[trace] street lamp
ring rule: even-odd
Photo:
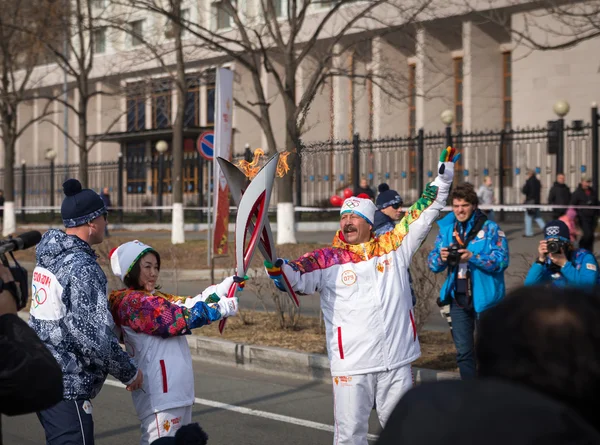
[[[159,154],[159,166],[157,182],[158,188],[157,193],[158,191],[157,201],[158,207],[162,207],[163,203],[163,192],[164,170],[164,154],[168,149],[168,143],[163,140],[159,140],[155,147]],[[162,222],[162,208],[157,211],[158,222]]]
[[[55,165],[54,161],[57,156],[57,151],[52,148],[47,148],[45,153],[45,157],[50,163],[50,197],[51,215],[52,221],[54,218],[55,194]]]
[[[554,113],[560,118],[557,121],[557,131],[558,143],[556,159],[556,174],[563,173],[564,165],[564,118],[569,111],[570,110],[570,106],[568,102],[564,100],[559,100],[554,103],[553,109]]]
[[[451,126],[454,120],[454,114],[452,110],[446,109],[440,114],[440,118],[445,125],[446,143],[446,147],[452,146],[452,130]]]

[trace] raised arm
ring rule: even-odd
[[[404,257],[405,261],[409,262],[428,234],[433,224],[446,204],[453,178],[455,162],[459,159],[460,155],[456,153],[455,149],[448,147],[442,151],[438,165],[438,175],[434,181],[427,185],[423,194],[410,208],[391,233],[394,242],[399,245],[397,252]]]

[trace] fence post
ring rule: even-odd
[[[424,190],[424,132],[423,128],[418,129],[417,142],[417,180],[419,196],[421,196]]]
[[[359,188],[360,182],[360,144],[359,133],[355,133],[353,137],[353,151],[352,168],[353,172],[352,176],[353,180],[353,189],[356,190]]]
[[[159,151],[158,164],[157,192],[158,193],[157,198],[157,203],[158,207],[163,207],[164,175],[164,153],[161,151]],[[157,219],[158,223],[162,223],[162,208],[159,208],[157,212]]]
[[[124,210],[123,209],[124,204],[123,193],[123,189],[124,185],[123,183],[124,163],[123,154],[121,150],[118,155],[118,196],[119,218],[119,223],[123,223]]]
[[[51,215],[51,222],[54,222],[55,210],[54,212],[55,200],[55,166],[54,159],[50,159],[50,205],[52,208],[50,213]]]
[[[302,204],[302,179],[301,174],[302,176],[301,155],[301,147],[299,150],[297,147],[296,154],[296,168],[295,179],[296,185],[295,183],[296,189],[296,207],[300,207]],[[302,214],[298,213],[296,214],[297,220],[300,220]],[[302,146],[301,142],[299,145]]]
[[[26,201],[26,161],[22,159],[22,168],[21,175],[22,173],[21,184],[21,206],[22,208],[21,213],[21,217],[22,223],[26,221],[25,211]]]
[[[500,135],[500,141],[498,161],[499,165],[499,177],[498,181],[499,189],[499,204],[502,205],[504,204],[504,188],[505,184],[504,171],[504,163],[505,161],[504,157],[505,153],[504,153],[506,141],[506,133],[505,129],[502,129]],[[503,208],[500,212],[500,221],[504,223],[504,211]]]
[[[600,149],[600,141],[599,137],[600,123],[600,116],[598,113],[598,108],[596,103],[592,103],[592,108],[591,130],[592,148],[592,166],[593,188],[596,194],[596,199],[598,199],[599,187],[599,168],[598,164],[599,158],[598,152]]]

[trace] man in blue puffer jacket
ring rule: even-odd
[[[504,273],[509,263],[509,252],[506,237],[495,222],[491,221],[477,208],[478,202],[477,194],[471,184],[466,183],[457,186],[450,195],[454,211],[438,222],[440,230],[428,259],[428,266],[435,274],[447,270],[448,276],[442,287],[438,304],[441,306],[450,304],[450,313],[452,321],[453,338],[457,351],[457,362],[462,379],[473,378],[476,374],[476,364],[474,354],[474,330],[479,314],[498,303],[505,295]]]
[[[93,422],[91,401],[99,392],[108,374],[113,375],[132,391],[141,388],[143,381],[142,371],[137,369],[135,363],[121,347],[113,330],[114,322],[108,308],[106,276],[97,262],[97,257],[91,246],[102,242],[104,238],[107,211],[101,197],[94,190],[83,189],[78,180],[70,179],[63,184],[65,195],[61,210],[65,231],[51,229],[44,234],[36,249],[36,267],[32,275],[32,302],[30,312],[30,325],[57,361],[62,370],[64,391],[63,400],[54,406],[37,414],[45,431],[46,441],[50,445],[79,444],[94,445]]]
[[[544,285],[550,285],[556,287],[593,287],[597,285],[599,279],[598,264],[593,254],[585,249],[575,249],[570,240],[570,232],[566,224],[560,220],[547,222],[544,232],[545,237],[540,242],[538,248],[538,259],[531,267],[525,280],[525,286]]]

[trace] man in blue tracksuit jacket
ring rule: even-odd
[[[434,249],[429,253],[428,264],[431,271],[437,273],[447,270],[448,276],[442,287],[438,304],[441,306],[449,304],[452,323],[453,337],[457,351],[457,362],[462,379],[473,378],[476,374],[476,364],[474,354],[474,332],[476,321],[481,313],[498,303],[505,295],[504,273],[509,263],[509,251],[507,241],[504,233],[495,222],[491,221],[477,208],[478,202],[477,194],[471,184],[466,183],[456,186],[450,197],[454,211],[438,222],[440,231],[436,239]],[[451,246],[457,247],[458,251],[454,256],[451,252]]]
[[[525,280],[525,286],[540,285],[549,285],[559,287],[592,287],[598,284],[599,279],[597,262],[593,254],[585,249],[575,249],[570,240],[570,232],[564,221],[556,220],[548,222],[544,230],[545,239],[540,241],[538,248],[538,257],[536,261],[531,267]]]

